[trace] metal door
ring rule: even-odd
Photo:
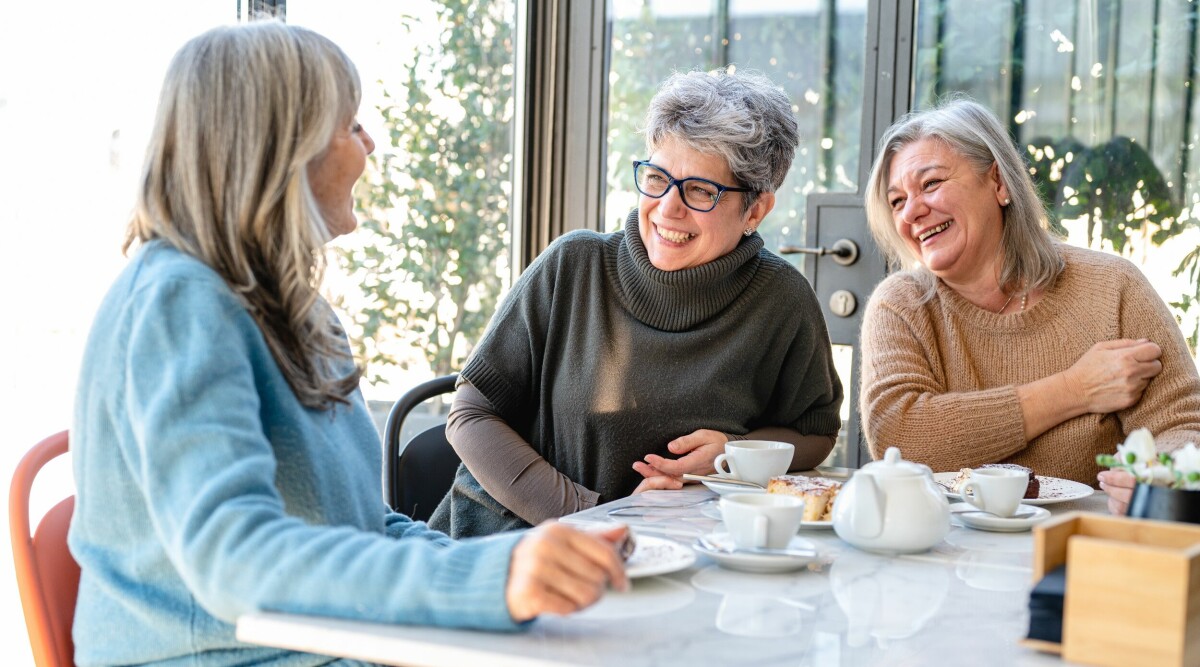
[[[914,3],[910,0],[872,0],[868,8],[867,55],[863,69],[863,109],[857,191],[852,193],[814,193],[807,197],[805,235],[801,242],[784,244],[776,249],[780,254],[804,254],[802,270],[813,286],[822,305],[836,357],[846,359],[841,368],[846,400],[850,407],[843,431],[827,464],[857,468],[870,459],[862,435],[858,403],[860,360],[857,353],[863,311],[874,287],[886,274],[886,262],[876,248],[867,225],[862,192],[875,156],[878,139],[891,123],[909,109]]]

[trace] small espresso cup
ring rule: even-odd
[[[962,500],[981,510],[1002,517],[1010,517],[1015,514],[1024,496],[1028,483],[1028,475],[1022,471],[996,468],[981,468],[972,470],[970,478],[961,488]]]
[[[766,487],[771,477],[786,474],[793,458],[794,446],[789,443],[759,440],[727,441],[723,454],[718,455],[713,463],[718,476],[747,481]]]
[[[752,549],[764,548],[775,549],[785,548],[796,534],[802,522],[804,509],[804,500],[798,497],[778,494],[748,493],[733,493],[721,497],[720,506],[723,521],[737,548]]]

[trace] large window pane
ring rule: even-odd
[[[49,5],[26,2],[0,2],[0,229],[4,229],[6,254],[0,268],[6,311],[0,322],[0,401],[4,414],[5,446],[0,457],[0,479],[8,480],[18,459],[40,439],[70,426],[76,384],[86,336],[101,298],[126,262],[121,250],[161,85],[170,57],[187,39],[209,27],[236,21],[236,0],[195,0],[182,4],[148,0],[128,0],[116,3],[66,0]],[[0,640],[6,665],[33,665],[12,571],[10,549],[0,549],[0,598],[8,601],[0,615]],[[44,469],[33,489],[30,511],[35,524],[50,506],[73,491],[69,458],[61,458]]]
[[[434,376],[459,371],[509,285],[511,245],[512,152],[515,0],[412,0],[402,3],[356,0],[333,4],[316,0],[292,0],[287,4],[288,22],[315,28],[342,45],[359,68],[365,89],[359,119],[377,143],[356,193],[361,225],[357,232],[338,239],[328,278],[332,293],[368,366],[363,389],[380,419],[389,404],[406,389]]]
[[[1197,284],[1188,274],[1196,265],[1200,208],[1200,177],[1196,166],[1197,120],[1195,82],[1198,50],[1196,4],[1185,0],[1124,1],[1120,0],[1011,0],[984,4],[967,0],[930,0],[919,3],[915,67],[915,104],[926,108],[943,94],[963,90],[1007,120],[1013,134],[1029,155],[1031,171],[1070,243],[1124,255],[1140,265],[1165,301],[1173,303],[1186,335],[1195,343],[1197,328]]]
[[[806,198],[811,192],[856,191],[862,107],[863,63],[866,16],[866,0],[799,0],[784,2],[770,0],[684,1],[609,0],[610,54],[608,124],[608,179],[604,221],[608,230],[618,229],[637,202],[630,167],[631,160],[644,158],[644,138],[638,133],[647,105],[658,84],[674,71],[732,66],[761,71],[786,90],[793,103],[802,138],[793,167],[777,196],[776,207],[760,228],[769,249],[788,243],[803,243]]]

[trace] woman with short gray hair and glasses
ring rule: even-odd
[[[840,426],[841,384],[833,365],[828,333],[813,289],[793,266],[766,250],[756,229],[772,209],[799,142],[789,97],[765,77],[754,73],[720,71],[677,73],[663,83],[650,104],[645,130],[648,158],[634,162],[631,176],[642,197],[621,231],[609,235],[577,230],[560,237],[526,269],[463,369],[447,427],[448,438],[463,461],[451,490],[434,513],[431,524],[456,536],[485,534],[531,525],[648,489],[680,489],[683,473],[712,473],[714,460],[730,439],[771,439],[796,445],[791,469],[811,469],[829,454]]]

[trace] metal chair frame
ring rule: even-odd
[[[412,388],[397,400],[390,411],[386,422],[384,434],[384,475],[385,479],[384,500],[392,509],[411,515],[403,506],[403,487],[401,459],[409,443],[439,428],[444,441],[444,425],[435,426],[404,443],[400,443],[401,431],[405,420],[411,411],[420,404],[437,396],[454,392],[458,374],[451,374],[432,379]]]

